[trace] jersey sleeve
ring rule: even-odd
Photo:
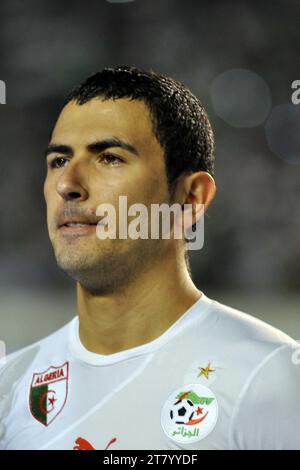
[[[34,345],[11,354],[6,359],[5,364],[2,364],[0,370],[0,450],[3,450],[5,443],[5,420],[9,412],[13,405],[14,393],[18,383],[19,383],[37,354],[40,348],[38,345]]]
[[[253,372],[244,386],[235,407],[232,418],[230,434],[230,448],[238,450],[300,450],[300,344],[292,342],[288,345],[281,346],[271,353]]]

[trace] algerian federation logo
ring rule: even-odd
[[[51,366],[46,371],[34,374],[32,380],[30,392],[30,409],[33,417],[43,425],[48,426],[57,416],[61,411],[65,404],[67,398],[68,388],[68,361],[62,365],[57,367]]]
[[[188,384],[176,390],[169,396],[162,409],[161,418],[161,425],[166,435],[173,440],[180,443],[194,443],[206,437],[214,428],[218,417],[218,407],[216,397],[210,389],[200,384]]]

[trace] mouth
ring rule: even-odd
[[[86,222],[82,222],[70,221],[72,222],[67,222],[59,226],[59,230],[62,234],[69,235],[83,235],[93,233],[95,233],[97,223]]]

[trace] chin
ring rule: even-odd
[[[85,272],[91,270],[96,263],[91,261],[93,260],[89,260],[87,256],[81,253],[78,257],[78,253],[75,253],[72,249],[72,253],[67,253],[66,251],[60,254],[56,254],[56,259],[57,263],[60,268],[68,273],[74,272],[75,273]]]

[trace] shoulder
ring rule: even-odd
[[[266,357],[270,353],[279,347],[285,345],[297,345],[296,341],[288,335],[279,329],[259,319],[248,313],[217,301],[213,300],[211,307],[212,318],[215,324],[219,326],[218,330],[222,332],[222,338],[229,343],[241,347],[251,347],[254,351],[254,363],[258,363]]]
[[[0,393],[4,382],[9,381],[11,384],[20,379],[34,362],[41,362],[44,358],[58,354],[64,354],[67,350],[68,344],[67,339],[71,326],[74,322],[76,317],[62,327],[49,335],[33,343],[10,354],[3,360],[0,366]]]
[[[256,318],[250,314],[224,304],[214,301],[212,307],[212,321],[216,327],[217,334],[225,360],[235,370],[235,374],[226,385],[234,398],[230,421],[229,432],[230,449],[300,449],[300,409],[299,402],[300,380],[300,344],[294,339],[280,330],[267,323]]]
[[[275,449],[279,450],[294,449],[300,449],[300,410],[299,401],[300,379],[300,346],[295,340],[282,344],[270,352],[256,367],[249,376],[242,389],[236,404],[232,419],[231,434],[232,447],[240,449]]]

